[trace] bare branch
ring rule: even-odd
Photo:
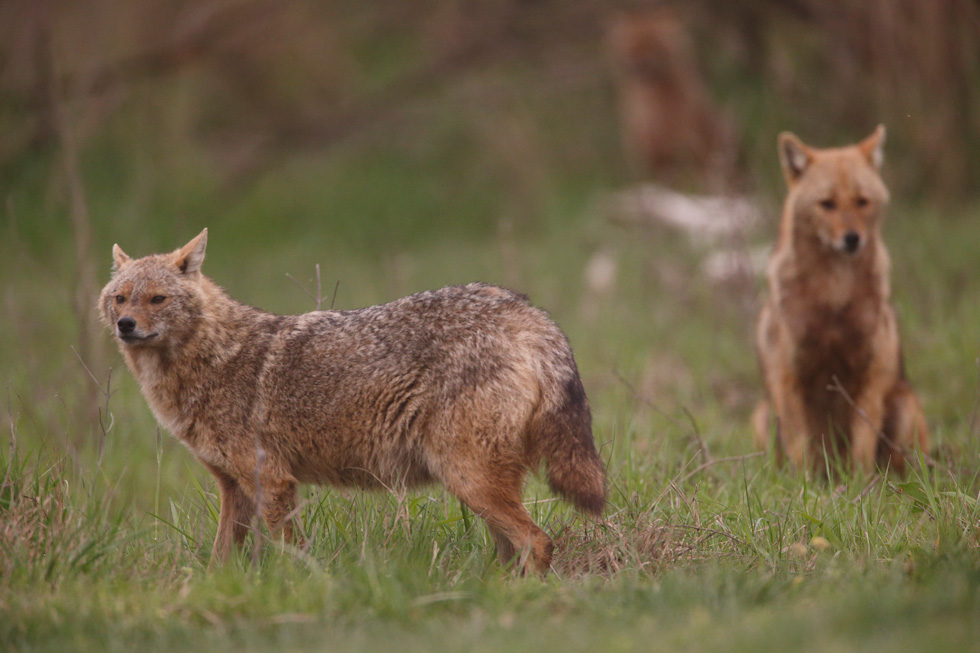
[[[743,455],[713,459],[703,463],[678,480],[677,483],[683,483],[700,472],[717,464],[733,462],[741,462],[753,458],[763,456],[765,452],[760,451]]]

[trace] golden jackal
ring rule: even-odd
[[[769,298],[761,312],[757,333],[757,349],[769,399],[758,406],[753,417],[757,443],[764,448],[769,442],[770,413],[774,414],[779,452],[799,465],[823,466],[823,454],[848,460],[859,469],[872,470],[876,462],[903,471],[906,457],[914,447],[928,448],[928,431],[918,400],[905,376],[895,314],[890,302],[890,260],[879,230],[890,196],[879,174],[886,130],[880,125],[871,136],[855,145],[832,149],[811,149],[789,132],[779,135],[778,150],[789,192],[784,205],[779,237],[768,266]]]
[[[623,148],[633,161],[667,182],[684,182],[689,178],[706,183],[731,181],[736,150],[733,132],[724,115],[714,107],[695,60],[694,51],[687,29],[679,14],[671,7],[659,7],[648,12],[620,14],[611,24],[608,41],[619,102]]]
[[[158,421],[187,446],[217,479],[222,504],[212,558],[222,560],[243,540],[257,504],[270,531],[295,542],[301,537],[290,524],[299,482],[361,487],[409,487],[437,480],[486,521],[503,563],[518,556],[523,569],[544,572],[550,567],[553,541],[533,522],[521,499],[526,472],[544,459],[551,488],[584,511],[599,516],[605,503],[605,470],[593,443],[590,410],[568,340],[547,315],[520,295],[498,287],[477,283],[416,294],[387,304],[349,311],[320,311],[299,315],[274,315],[236,302],[200,271],[208,235],[206,230],[176,252],[132,259],[115,245],[113,276],[101,294],[100,311]]]

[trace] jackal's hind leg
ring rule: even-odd
[[[297,501],[297,482],[289,477],[281,479],[264,479],[260,491],[262,495],[262,514],[270,533],[274,537],[281,535],[282,539],[285,543],[301,547],[305,545],[305,540],[294,524],[296,517],[292,514],[296,507]]]
[[[502,563],[518,564],[523,572],[546,573],[550,568],[554,545],[551,539],[532,519],[522,501],[523,473],[492,468],[483,470],[477,470],[445,480],[446,488],[486,522],[498,549],[498,556]]]

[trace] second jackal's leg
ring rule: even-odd
[[[220,509],[218,526],[211,559],[212,563],[220,563],[226,561],[230,555],[233,546],[240,546],[244,541],[250,521],[255,511],[253,501],[247,496],[238,482],[225,473],[209,465],[205,465],[217,479],[220,496]]]
[[[774,417],[768,401],[764,400],[758,403],[752,414],[753,436],[754,442],[757,448],[767,452],[772,444],[778,460],[782,458],[782,448],[779,443],[778,438],[778,431],[774,429]]]

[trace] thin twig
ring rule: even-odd
[[[690,501],[687,496],[678,486],[673,479],[668,480],[669,487],[676,493],[688,508],[693,511],[691,499]]]
[[[291,275],[287,272],[285,276],[291,280],[295,285],[315,303],[316,311],[322,310],[322,305],[325,298],[322,294],[322,286],[320,266],[318,262],[315,266],[316,296],[314,296],[307,288]],[[332,310],[336,295],[340,282],[338,280],[336,285],[330,307]]]
[[[852,503],[857,504],[868,495],[877,484],[881,481],[882,477],[881,475],[874,475],[871,480],[859,494],[859,495],[852,500]]]
[[[680,430],[687,430],[685,426],[677,419],[670,415],[637,392],[631,383],[616,370],[614,369],[613,374],[616,379],[626,386],[635,400],[647,406],[659,415],[663,417]],[[701,438],[696,421],[687,409],[682,406],[682,409],[690,421],[692,426],[694,439],[698,443],[700,452],[707,457],[708,453],[707,448]]]
[[[710,538],[720,533],[714,532],[709,532],[698,537],[696,541],[688,545],[673,552],[672,554],[675,558],[686,554],[694,550]]]
[[[83,359],[79,352],[75,349],[74,345],[70,345],[70,348],[76,356],[84,369],[97,386],[101,388],[101,383],[88,366]]]
[[[14,464],[17,447],[17,443],[15,423],[12,410],[12,405],[9,387],[7,391],[8,414],[10,433],[11,437],[10,444],[10,454],[4,480],[2,485],[0,485],[0,489],[8,487],[11,470]]]
[[[109,402],[112,395],[111,386],[111,374],[112,370],[111,366],[108,370],[104,394],[105,400],[104,413],[102,408],[99,409],[99,423],[102,437],[101,438],[99,455],[97,469],[101,470],[108,434],[114,424],[114,417],[109,409]],[[105,422],[108,418],[108,424]]]
[[[111,379],[112,367],[108,368],[104,391],[101,383],[97,378],[83,359],[80,353],[73,346],[69,346],[72,350],[85,370],[98,387],[105,401],[104,407],[98,407],[98,421],[101,433],[101,437],[99,455],[97,468],[100,469],[103,461],[107,437],[114,424],[114,417],[109,409],[110,400],[114,392],[111,388]]]
[[[319,311],[321,310],[322,300],[321,281],[320,266],[318,262],[315,266],[316,283],[317,287],[316,306],[316,310]]]
[[[743,455],[713,459],[703,463],[680,479],[677,483],[683,483],[693,476],[708,468],[721,463],[738,462],[765,455],[765,452],[760,451]]]
[[[317,298],[311,293],[298,281],[294,277],[288,273],[284,275],[291,280],[303,293],[309,297],[312,301],[317,302]]]
[[[694,437],[699,447],[706,462],[710,462],[712,459],[710,452],[705,442],[702,437],[697,423],[692,413],[688,410],[686,406],[681,406],[682,410],[687,417],[691,425]]]
[[[690,530],[700,533],[708,533],[721,536],[743,546],[748,546],[745,542],[739,538],[729,533],[699,526],[676,524],[668,524],[663,526],[663,528]]]

